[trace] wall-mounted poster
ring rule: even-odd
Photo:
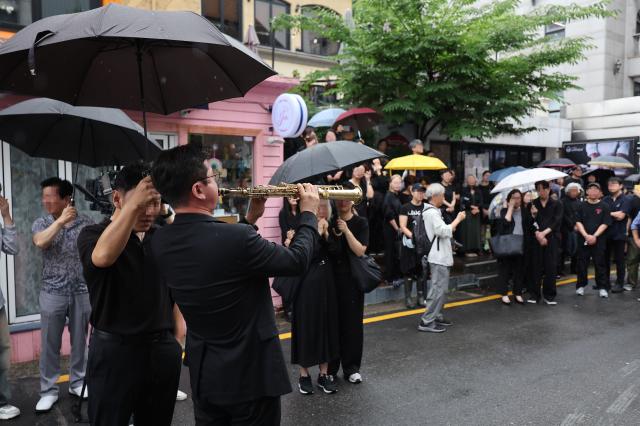
[[[638,158],[637,149],[639,137],[632,138],[610,139],[578,142],[563,142],[563,156],[570,159],[576,163],[584,166],[590,171],[595,169],[595,167],[587,166],[588,162],[600,156],[617,156],[627,160],[637,167],[634,169],[613,169],[617,176],[624,177],[637,172],[638,164]]]

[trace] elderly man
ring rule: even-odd
[[[71,343],[70,378],[69,393],[80,397],[85,373],[88,324],[91,310],[88,291],[82,271],[77,245],[78,236],[84,227],[93,223],[88,217],[78,214],[71,200],[73,188],[70,182],[55,177],[42,181],[42,204],[48,214],[36,220],[32,225],[33,243],[42,252],[43,264],[43,281],[39,299],[41,315],[40,398],[36,406],[36,412],[48,412],[57,401],[59,388],[57,383],[60,373],[60,354],[63,332],[67,319]],[[84,398],[87,393],[85,388]]]
[[[449,281],[449,270],[453,263],[452,245],[453,233],[457,227],[466,217],[465,211],[459,212],[454,220],[448,225],[444,222],[440,208],[444,204],[445,188],[439,184],[431,184],[425,194],[428,203],[424,207],[423,220],[427,237],[432,243],[430,250],[422,260],[423,267],[429,267],[431,272],[431,283],[429,287],[426,303],[426,309],[418,327],[418,331],[438,333],[446,331],[446,327],[453,324],[444,318],[441,312],[445,302]]]

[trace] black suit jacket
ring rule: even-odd
[[[178,214],[173,224],[158,230],[152,242],[152,249],[162,276],[166,282],[187,323],[186,363],[189,367],[194,399],[205,399],[220,405],[228,405],[257,399],[266,396],[278,396],[292,391],[277,331],[268,277],[284,275],[301,275],[308,269],[317,237],[317,219],[313,214],[305,212],[300,215],[295,238],[288,249],[260,237],[252,226],[239,224],[233,225],[217,221],[213,217],[199,214]]]

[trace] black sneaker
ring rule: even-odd
[[[445,318],[440,318],[442,319],[436,319],[435,322],[437,325],[446,326],[444,327],[452,326],[453,324],[451,321]]]
[[[332,375],[319,375],[317,382],[318,387],[323,390],[327,394],[335,394],[338,390],[337,386]]]
[[[313,385],[310,376],[300,376],[298,385],[300,393],[304,395],[309,395],[313,394]]]
[[[446,331],[446,328],[444,326],[440,325],[434,321],[428,324],[425,324],[422,320],[418,326],[418,330],[422,332],[441,333]]]
[[[613,286],[610,291],[612,292],[610,293],[620,293],[624,292],[624,290],[623,286],[617,284]]]

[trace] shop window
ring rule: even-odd
[[[242,41],[243,37],[242,32],[242,0],[203,0],[201,4],[202,15],[218,27],[220,31],[238,40]]]
[[[307,30],[302,30],[302,52],[324,56],[332,56],[337,54],[340,46],[340,44],[336,42],[320,36],[315,32]],[[301,9],[304,16],[314,17],[319,6],[306,6]],[[332,10],[324,8],[323,9],[333,12]]]
[[[634,81],[633,84],[633,96],[640,96],[640,82],[636,81]]]
[[[18,29],[42,18],[62,14],[75,13],[84,11],[101,6],[101,0],[58,0],[54,1],[50,0],[0,0],[0,27],[11,29]]]
[[[636,15],[635,33],[636,35],[640,34],[640,11],[638,11]]]
[[[189,141],[201,143],[212,151],[210,162],[213,169],[220,173],[219,187],[224,188],[249,187],[253,186],[253,138],[235,136],[200,134],[189,134]],[[236,221],[245,215],[249,200],[245,198],[221,198],[214,212],[214,216],[232,218]]]
[[[255,28],[261,45],[266,46],[271,46],[271,37],[270,32],[272,19],[280,15],[290,13],[290,5],[284,1],[278,0],[255,0]],[[275,32],[273,40],[275,48],[290,49],[290,30],[281,30]]]
[[[565,37],[565,31],[566,25],[563,23],[555,23],[545,26],[545,36],[549,37],[553,39],[561,39]]]
[[[312,85],[310,89],[309,96],[310,100],[317,106],[322,106],[335,105],[337,102],[337,97],[335,93],[329,94],[326,92],[333,87],[328,83],[323,85],[321,84],[316,85]]]

